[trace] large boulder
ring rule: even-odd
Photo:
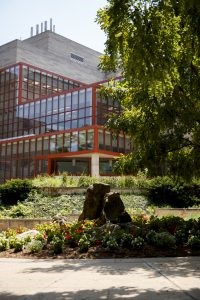
[[[120,194],[118,193],[112,192],[105,194],[104,205],[104,212],[106,220],[110,221],[112,223],[124,223],[131,222],[131,218],[129,214],[125,211],[125,207],[123,202],[120,197]]]
[[[130,215],[125,211],[125,207],[120,197],[119,193],[110,192],[110,186],[106,184],[99,183],[95,183],[86,190],[86,196],[83,207],[83,211],[79,217],[79,222],[86,219],[93,220],[98,220],[102,224],[106,223],[107,221],[113,223],[127,223],[132,221]]]
[[[86,195],[83,207],[83,211],[79,217],[79,221],[87,219],[91,220],[98,219],[102,219],[103,217],[104,198],[106,194],[110,192],[110,186],[106,184],[100,183],[94,183],[92,187],[91,185],[88,189],[87,188]]]

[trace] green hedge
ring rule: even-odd
[[[18,201],[23,201],[27,198],[29,193],[33,188],[32,182],[30,180],[26,179],[12,179],[1,185],[0,186],[0,202],[5,205],[12,205],[17,204]]]
[[[156,178],[151,180],[151,182],[148,188],[148,198],[151,203],[157,206],[168,206],[180,208],[186,208],[194,206],[199,206],[200,204],[200,184],[198,183],[191,183],[173,182],[173,180],[169,178],[163,177],[158,177]]]

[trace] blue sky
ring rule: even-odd
[[[1,13],[0,24],[0,45],[16,39],[25,39],[30,37],[30,28],[34,26],[34,34],[35,32],[36,24],[40,24],[46,20],[48,21],[48,29],[50,22],[50,18],[52,18],[55,28],[55,32],[77,42],[101,52],[104,50],[104,44],[106,39],[103,31],[101,31],[100,27],[95,21],[97,10],[105,6],[107,2],[106,0],[0,0],[0,9]]]

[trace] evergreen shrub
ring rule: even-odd
[[[10,180],[5,182],[4,184],[0,185],[0,203],[4,204],[5,205],[12,205],[17,204],[18,201],[23,201],[27,198],[29,193],[33,188],[32,182],[30,180],[26,179],[12,179]]]
[[[148,190],[148,198],[151,203],[157,206],[163,207],[164,206],[169,206],[179,208],[186,208],[194,206],[200,206],[200,183],[192,183],[176,182],[169,178],[163,177],[158,177],[153,179],[149,185]]]

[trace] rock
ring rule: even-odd
[[[17,238],[22,239],[23,239],[29,236],[32,238],[34,238],[37,234],[41,233],[39,231],[35,230],[29,230],[27,231],[17,235]]]
[[[93,220],[97,220],[99,225],[105,224],[107,221],[115,224],[120,223],[127,223],[132,221],[130,215],[125,211],[125,207],[119,193],[110,192],[110,186],[106,184],[100,183],[95,183],[86,190],[86,196],[83,207],[83,211],[79,217],[79,222],[86,219]]]
[[[79,217],[79,221],[87,219],[91,220],[98,219],[102,220],[103,218],[104,197],[109,191],[110,193],[110,186],[106,184],[100,183],[94,183],[92,187],[91,185],[88,189],[87,188],[86,195],[83,207],[83,211]]]
[[[119,217],[119,223],[127,223],[132,222],[132,220],[129,214],[125,211],[123,212],[122,213]]]
[[[113,223],[125,223],[130,222],[132,221],[130,215],[125,211],[125,207],[123,202],[120,197],[120,194],[115,192],[111,192],[107,194],[106,193],[104,204],[104,211],[106,220],[107,220]]]
[[[60,226],[65,224],[67,222],[67,218],[63,216],[59,215],[55,215],[57,216],[52,217],[52,222],[55,223],[59,224]]]
[[[125,208],[125,207],[120,197],[119,193],[115,193],[111,192],[106,194],[104,204],[104,211],[106,219],[113,223],[118,223],[119,221],[119,216],[124,212]]]

